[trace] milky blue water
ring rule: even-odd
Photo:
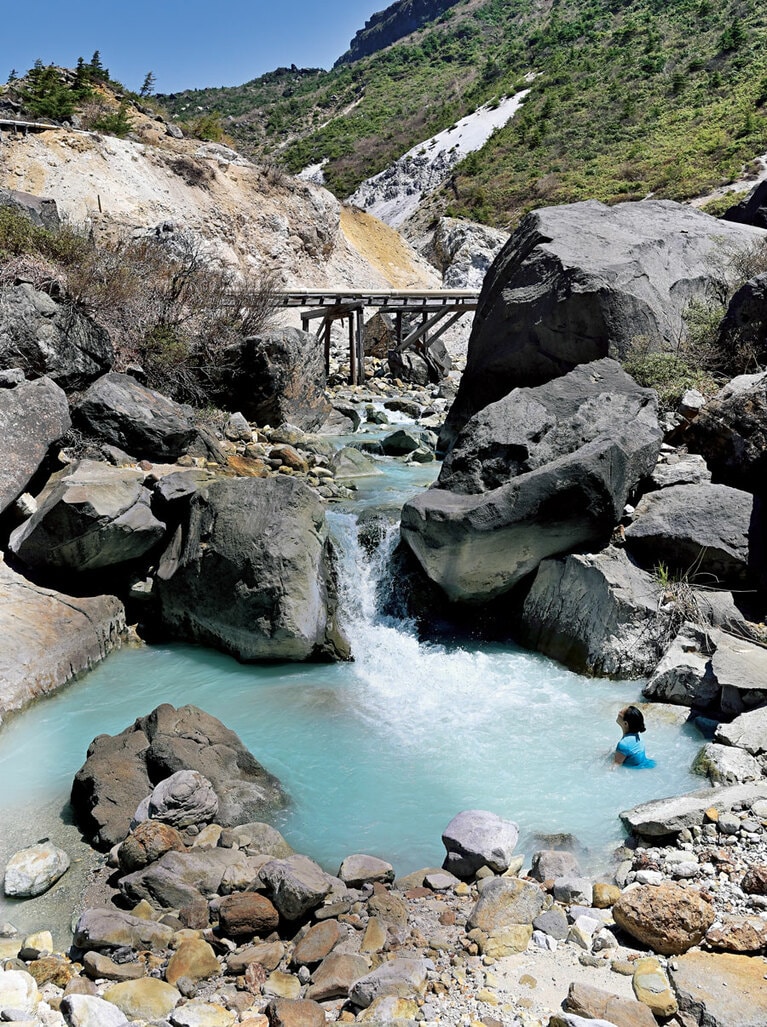
[[[544,658],[507,645],[470,644],[452,646],[421,643],[411,625],[381,619],[375,605],[376,584],[386,572],[386,548],[378,561],[368,562],[356,544],[356,513],[336,509],[329,514],[330,527],[339,544],[344,622],[356,656],[354,663],[334,665],[242,665],[222,654],[183,644],[124,648],[79,681],[6,723],[0,731],[1,826],[29,817],[29,810],[65,806],[72,779],[94,735],[118,732],[162,702],[197,704],[235,730],[261,763],[279,777],[292,799],[291,807],[275,820],[291,844],[335,872],[342,858],[353,852],[370,852],[391,861],[400,874],[444,859],[440,836],[451,817],[467,807],[490,810],[519,823],[524,847],[531,853],[530,833],[571,832],[590,850],[593,866],[599,865],[622,837],[617,813],[642,801],[702,786],[688,769],[702,741],[695,731],[649,714],[646,749],[659,763],[653,771],[632,771],[612,765],[611,754],[621,733],[614,721],[620,706],[640,698],[640,683],[616,683],[579,677]],[[436,469],[380,461],[387,474],[361,482],[356,508],[374,505],[394,507],[433,478]],[[46,832],[44,823],[34,823],[35,837]]]

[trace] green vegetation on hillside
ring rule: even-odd
[[[756,0],[665,0],[553,0],[552,4],[534,5],[528,0],[463,0],[422,30],[371,56],[330,70],[283,68],[237,88],[194,91],[163,98],[178,118],[202,111],[220,113],[227,131],[256,157],[280,163],[291,172],[325,159],[328,185],[340,196],[348,195],[363,179],[379,171],[407,149],[481,105],[517,90],[526,73],[536,73],[523,110],[478,153],[467,157],[443,192],[442,207],[450,213],[501,226],[513,226],[524,212],[536,206],[595,197],[608,203],[647,196],[687,199],[736,176],[745,162],[767,148],[767,9]]]

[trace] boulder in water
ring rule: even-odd
[[[284,476],[268,479],[235,479],[215,482],[192,497],[187,521],[180,526],[159,565],[154,588],[159,599],[158,618],[162,630],[174,637],[213,646],[246,661],[270,659],[308,660],[348,658],[348,647],[335,622],[336,598],[323,503],[306,485]]]
[[[482,603],[505,593],[549,556],[604,544],[621,518],[630,492],[655,466],[662,436],[657,420],[657,398],[651,390],[641,388],[611,359],[578,367],[568,375],[534,389],[518,389],[470,419],[445,463],[437,484],[405,504],[402,514],[402,536],[428,575],[453,601]]]
[[[72,806],[77,822],[92,844],[107,849],[126,838],[134,812],[155,786],[180,770],[195,770],[210,781],[218,799],[217,820],[223,827],[252,822],[268,811],[284,805],[285,795],[278,781],[259,764],[236,735],[215,718],[194,706],[174,707],[165,703],[115,736],[100,735],[91,743],[86,761],[75,777],[72,790]]]
[[[443,831],[442,840],[447,852],[443,867],[458,877],[470,877],[483,866],[487,866],[497,873],[503,873],[508,869],[519,836],[518,825],[491,812],[480,810],[465,810],[456,815]]]

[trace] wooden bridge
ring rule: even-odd
[[[411,348],[422,352],[465,314],[476,311],[479,293],[473,290],[394,290],[384,291],[340,290],[297,290],[276,293],[277,306],[303,309],[307,312],[300,314],[304,331],[309,331],[309,322],[314,319],[321,320],[315,335],[324,341],[325,367],[329,371],[331,328],[334,321],[349,319],[350,384],[362,384],[365,378],[364,363],[364,310],[374,307],[379,313],[393,315],[395,338],[395,351],[401,353]],[[403,323],[403,315],[409,315],[407,331]],[[414,328],[412,315],[416,315],[419,321]]]
[[[33,132],[47,130],[51,130],[61,127],[51,123],[18,120],[14,119],[0,118],[0,142],[2,139],[3,133],[12,131],[15,134],[26,134],[31,131]]]

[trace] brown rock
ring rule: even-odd
[[[372,895],[368,902],[368,909],[371,915],[377,917],[388,925],[403,927],[407,925],[408,910],[404,900],[392,892],[382,892]]]
[[[104,992],[103,998],[118,1007],[129,1020],[143,1019],[152,1020],[166,1018],[178,1003],[181,997],[177,990],[165,982],[152,978],[145,978],[138,980],[115,983]]]
[[[633,975],[632,986],[637,1000],[647,1005],[655,1016],[659,1018],[668,1018],[677,1012],[678,1007],[666,975],[657,959],[653,957],[647,957],[637,961]]]
[[[64,988],[64,995],[78,994],[82,994],[94,996],[98,996],[98,990],[94,982],[82,976],[78,976],[72,978]]]
[[[47,983],[51,983],[60,988],[65,988],[73,978],[79,976],[78,969],[69,961],[53,956],[39,958],[29,963],[26,968],[28,972],[35,980],[39,988]]]
[[[593,886],[593,896],[592,903],[595,908],[604,909],[611,908],[616,901],[620,898],[621,892],[619,886],[601,882],[595,882]]]
[[[147,820],[140,824],[120,845],[118,851],[118,860],[122,871],[127,873],[141,869],[160,858],[164,853],[171,850],[180,851],[185,849],[183,840],[179,832],[174,827],[156,820]]]
[[[702,940],[715,918],[714,907],[693,890],[669,883],[665,883],[658,886],[642,886],[622,893],[620,898],[612,907],[613,918],[622,929],[657,952],[666,955],[682,953]]]
[[[191,939],[181,944],[170,959],[165,974],[166,981],[170,984],[175,986],[180,978],[186,977],[195,982],[209,978],[219,973],[221,968],[211,946],[201,939]]]
[[[657,1027],[656,1021],[649,1007],[636,1000],[625,999],[589,985],[573,982],[570,986],[564,1004],[565,1010],[586,1018],[604,1020],[618,1027]]]
[[[706,943],[710,948],[735,953],[751,953],[763,951],[767,943],[767,922],[757,916],[734,917],[726,917],[721,924],[715,924],[707,933],[705,939]]]
[[[208,903],[204,900],[196,900],[184,906],[179,909],[179,918],[186,928],[197,930],[203,930],[209,926],[209,914]]]
[[[253,892],[238,892],[222,898],[219,905],[219,925],[223,934],[233,938],[254,935],[267,935],[277,928],[279,921],[279,914],[270,900],[261,894]]]
[[[138,979],[146,975],[146,969],[139,963],[117,963],[102,953],[91,951],[86,953],[83,958],[83,966],[85,974],[92,979],[103,979],[117,982]]]
[[[280,998],[271,1001],[267,1007],[266,1012],[270,1027],[325,1027],[326,1021],[324,1009],[318,1003],[307,1000],[293,1000]]]
[[[291,959],[292,965],[297,966],[304,965],[308,966],[319,963],[326,957],[342,937],[342,932],[337,920],[328,920],[315,925],[307,933],[297,944]]]
[[[330,953],[323,961],[314,973],[312,983],[307,990],[305,998],[319,1002],[337,998],[346,998],[355,982],[369,972],[370,967],[366,958],[360,955],[345,953]]]
[[[284,947],[280,941],[264,943],[249,946],[237,953],[230,955],[227,960],[229,971],[235,975],[244,973],[248,965],[252,963],[257,963],[263,966],[268,970],[274,970],[279,964],[284,954]]]
[[[269,458],[275,460],[280,460],[282,465],[303,473],[308,472],[308,464],[306,460],[294,447],[287,444],[282,444],[272,448],[269,453]]]
[[[752,866],[742,879],[741,886],[742,890],[748,894],[761,895],[767,895],[767,866],[761,865]]]
[[[695,952],[685,954],[672,962],[670,972],[671,979],[681,1011],[692,1015],[693,1020],[698,1023],[705,1023],[707,1027],[762,1027],[767,1021],[767,982],[764,978],[765,966],[761,959],[740,955]]]
[[[488,934],[493,934],[514,924],[523,924],[530,925],[542,909],[544,898],[544,891],[536,884],[516,878],[495,878],[488,881],[482,889],[478,900],[467,922],[468,929],[478,928]]]
[[[388,934],[386,926],[377,916],[371,916],[367,923],[360,947],[360,952],[379,952],[385,947],[387,940]]]

